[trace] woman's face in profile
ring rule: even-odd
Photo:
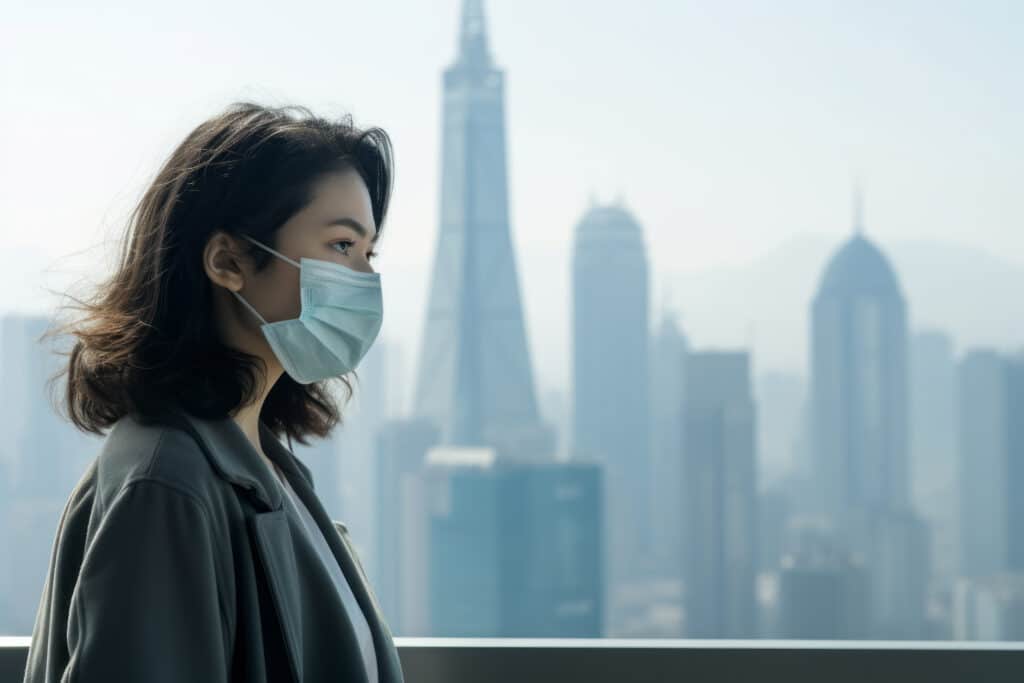
[[[368,188],[358,172],[351,170],[324,175],[314,186],[312,201],[284,224],[276,234],[276,244],[268,245],[297,262],[304,257],[334,262],[359,272],[375,272],[369,260],[373,253],[376,230]],[[297,318],[301,309],[299,290],[300,269],[273,255],[263,270],[248,273],[245,285],[245,295],[268,322]]]

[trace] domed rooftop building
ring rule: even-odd
[[[620,240],[624,237],[641,239],[643,235],[641,226],[632,213],[620,203],[606,204],[598,204],[594,203],[587,210],[576,226],[576,240],[599,240],[603,239]]]
[[[843,293],[878,294],[895,293],[899,295],[901,291],[898,279],[888,259],[876,245],[858,232],[844,244],[833,256],[825,268],[819,287],[819,294],[839,294]]]
[[[907,310],[898,277],[886,255],[863,234],[859,217],[855,218],[855,234],[836,251],[824,269],[812,307],[810,340],[812,459],[821,508],[841,526],[853,516],[885,510],[903,510],[909,505],[907,422],[908,403],[907,334]]]
[[[652,554],[651,527],[650,417],[649,360],[650,348],[649,299],[649,266],[642,226],[621,201],[599,204],[593,198],[574,227],[571,263],[571,324],[572,336],[571,373],[572,401],[569,451],[573,460],[597,462],[604,466],[605,496],[603,540],[605,547],[605,581],[609,587],[642,580]],[[607,616],[614,624],[622,617],[616,613]]]

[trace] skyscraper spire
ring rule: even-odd
[[[496,447],[501,459],[550,456],[555,452],[555,433],[539,414],[523,312],[509,214],[503,71],[494,66],[489,55],[481,0],[462,0],[459,58],[444,71],[443,86],[439,227],[413,406],[414,415],[432,420],[438,428],[440,443],[447,445]]]
[[[459,55],[458,61],[467,64],[488,65],[490,61],[483,5],[483,0],[463,0]]]
[[[860,179],[859,178],[854,182],[853,195],[853,226],[855,235],[863,235],[864,231],[863,216],[863,193]]]

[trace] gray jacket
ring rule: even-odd
[[[112,427],[101,450],[71,494],[60,519],[32,635],[24,682],[142,682],[366,682],[355,631],[345,611],[319,598],[335,588],[320,572],[306,571],[294,554],[279,482],[238,428],[227,420],[204,420],[169,410],[158,425],[125,416]],[[343,524],[330,519],[315,493],[310,471],[261,424],[263,450],[283,471],[325,535],[370,625],[382,683],[401,683],[404,677],[392,636]]]

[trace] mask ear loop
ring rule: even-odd
[[[250,311],[259,319],[262,324],[268,324],[267,322],[252,305],[248,302],[237,292],[232,291],[232,294]]]
[[[240,235],[244,238],[263,249],[293,265],[301,269],[301,265],[297,262],[285,256],[279,252],[248,235]],[[266,320],[260,315],[258,311],[237,292],[231,293],[242,303],[260,320],[262,324],[268,324]]]
[[[247,235],[241,235],[246,239],[272,254],[301,269],[301,265],[299,263],[257,240]]]

